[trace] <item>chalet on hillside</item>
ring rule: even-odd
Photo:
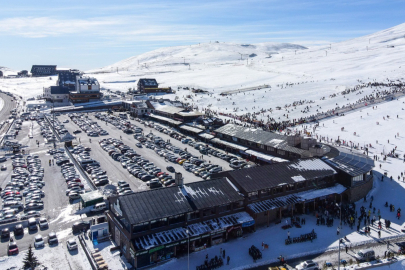
[[[141,78],[138,82],[137,87],[139,93],[168,93],[172,92],[171,87],[165,88],[159,88],[159,84],[157,83],[156,79]]]

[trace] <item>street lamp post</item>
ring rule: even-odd
[[[188,241],[188,270],[190,269],[189,266],[189,238],[190,240],[189,235],[189,230],[188,229],[186,230]]]
[[[342,224],[341,217],[342,213],[340,212],[342,212],[341,207],[337,202],[336,205],[339,209],[340,215],[339,232],[339,236],[338,243],[339,247],[338,252],[338,270],[340,269],[340,240],[341,240],[340,236],[340,232],[342,228],[341,226]]]

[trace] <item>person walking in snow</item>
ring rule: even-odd
[[[229,265],[230,258],[231,257],[227,256],[227,265]]]
[[[223,258],[225,258],[225,249],[223,249]]]
[[[289,230],[287,234],[288,236],[288,240],[290,240],[290,234]]]
[[[338,226],[337,231],[337,235],[341,234],[340,233],[340,230]]]

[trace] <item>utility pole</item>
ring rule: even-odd
[[[118,72],[118,66],[117,68],[117,74]]]
[[[331,43],[330,45],[330,50],[331,48]]]
[[[327,55],[327,51],[325,51],[326,53],[326,57]]]

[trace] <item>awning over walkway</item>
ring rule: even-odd
[[[182,125],[181,127],[180,125],[180,129],[181,129],[194,133],[198,133],[196,134],[203,132],[203,130],[201,130],[201,129],[186,125]]]
[[[161,246],[169,247],[181,243],[178,241],[186,239],[186,242],[188,237],[186,230],[190,231],[189,232],[190,241],[210,236],[212,234],[217,234],[224,231],[231,226],[248,224],[251,225],[254,220],[246,211],[237,213],[214,219],[189,225],[185,228],[181,227],[137,238],[134,241],[134,245],[137,251],[142,250],[146,250]]]
[[[169,123],[176,125],[179,125],[183,123],[180,121],[175,120],[165,117],[159,115],[151,114],[153,113],[149,114],[150,117],[156,119]]]
[[[247,205],[253,212],[258,213],[264,212],[270,210],[282,207],[289,205],[298,203],[326,196],[333,194],[340,194],[346,190],[346,188],[340,184],[336,184],[335,186],[327,188],[314,190],[305,191],[300,193],[292,194],[276,198],[254,203]]]
[[[217,138],[215,138],[211,140],[211,142],[220,144],[227,147],[235,149],[244,151],[248,149],[249,148],[240,145],[225,141],[221,140]]]
[[[252,150],[246,150],[245,153],[249,155],[255,156],[256,157],[260,160],[262,160],[268,162],[288,162],[288,160],[277,157],[276,157],[259,152]]]

